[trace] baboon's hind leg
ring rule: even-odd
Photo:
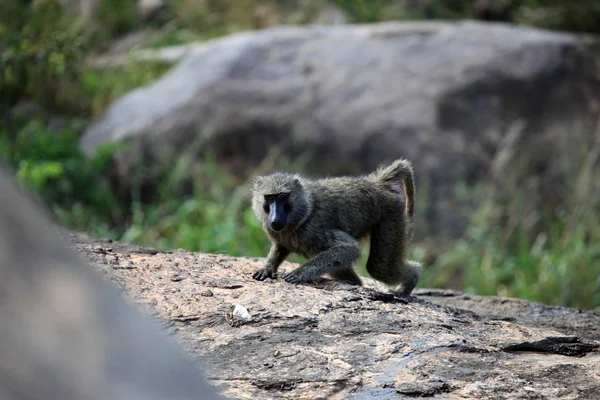
[[[360,278],[352,268],[353,267],[347,267],[349,268],[333,271],[329,273],[332,279],[343,281],[347,281],[358,285],[362,285],[362,282]]]
[[[370,252],[366,267],[369,274],[375,279],[389,285],[394,286],[401,285],[396,289],[399,294],[407,295],[411,293],[418,281],[420,274],[420,264],[416,262],[405,259],[406,233],[407,227],[402,225],[397,219],[390,218],[380,222],[371,232]]]

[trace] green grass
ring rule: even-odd
[[[552,161],[556,170],[548,174],[560,174],[563,185],[554,182],[545,189],[561,195],[561,200],[553,206],[543,199],[545,191],[540,196],[534,187],[528,190],[532,181],[542,181],[548,177],[543,174],[530,174],[532,164],[523,156],[526,152],[511,155],[514,167],[507,172],[502,180],[480,187],[484,193],[465,237],[448,245],[448,250],[425,270],[420,286],[448,287],[451,283],[458,288],[474,294],[507,296],[539,301],[550,304],[567,305],[587,309],[600,307],[600,182],[597,178],[599,172],[600,140],[597,135],[577,134],[574,128],[569,134],[570,145],[564,147],[564,153]],[[595,143],[585,142],[595,136]]]
[[[180,185],[188,176],[188,170],[191,160],[184,157],[177,162],[173,169],[164,174],[159,184],[158,199],[152,204],[133,203],[131,224],[118,239],[125,241],[157,247],[163,249],[184,248],[190,250],[237,255],[258,255],[264,252],[267,244],[266,238],[259,234],[261,228],[253,216],[249,207],[249,190],[248,185],[238,181],[224,171],[218,168],[215,162],[208,156],[199,165],[192,177],[193,185],[192,192],[181,197],[173,194],[180,191]]]
[[[435,264],[425,271],[421,286],[445,287],[447,282],[462,276],[462,289],[469,293],[485,295],[497,295],[521,298],[559,305],[569,305],[582,308],[600,307],[600,223],[590,220],[598,215],[599,208],[593,209],[586,205],[571,210],[544,222],[545,228],[532,241],[525,222],[510,229],[506,228],[476,225],[471,228],[466,238],[457,241],[449,252],[443,255]]]

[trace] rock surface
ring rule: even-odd
[[[497,151],[507,146],[507,133],[517,132],[512,148],[524,151],[534,145],[531,155],[539,158],[538,171],[544,170],[564,149],[576,123],[584,133],[595,119],[600,92],[592,46],[598,42],[572,35],[500,24],[471,22],[451,23],[393,23],[365,25],[282,27],[243,33],[183,48],[160,50],[161,57],[173,53],[184,59],[161,79],[120,97],[83,136],[80,147],[90,153],[101,143],[131,139],[137,145],[119,161],[120,176],[127,177],[139,163],[157,164],[157,160],[175,160],[182,152],[213,153],[217,160],[242,177],[278,148],[293,160],[307,152],[312,156],[306,172],[333,174],[366,172],[397,157],[407,157],[414,161],[420,194],[431,207],[422,223],[417,225],[417,237],[425,226],[431,232],[461,232],[466,222],[455,201],[456,182],[462,177],[470,185],[486,177]]]
[[[228,398],[247,399],[299,398],[306,399],[388,399],[417,397],[499,399],[532,398],[557,399],[574,398],[587,399],[600,398],[600,313],[550,306],[513,299],[472,296],[441,290],[418,290],[415,297],[403,298],[386,293],[371,280],[368,287],[359,287],[323,280],[313,285],[293,285],[280,281],[256,282],[249,276],[262,260],[176,251],[165,253],[81,235],[69,235],[69,241],[90,263],[144,310],[157,316],[187,352],[207,366],[207,376]],[[286,262],[281,269],[292,267]]]
[[[217,400],[214,390],[200,376],[196,366],[160,332],[159,328],[125,302],[113,287],[95,274],[70,250],[58,241],[56,227],[52,227],[30,199],[18,191],[4,170],[0,170],[0,399],[20,399],[102,400],[111,399],[134,400],[140,399],[157,400],[167,398],[185,400],[199,399]]]

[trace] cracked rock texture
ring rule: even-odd
[[[206,367],[207,379],[229,398],[246,399],[297,398],[302,399],[389,399],[421,397],[480,399],[600,399],[600,313],[544,305],[515,299],[472,296],[444,290],[416,290],[413,297],[403,298],[388,293],[373,281],[367,281],[366,287],[358,287],[325,279],[311,285],[292,285],[279,280],[253,281],[250,274],[261,265],[261,259],[239,258],[182,251],[164,252],[74,234],[67,237],[70,243],[96,270],[123,290],[124,295],[159,320],[191,356]],[[286,261],[281,270],[293,267]]]

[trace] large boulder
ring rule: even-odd
[[[449,23],[391,23],[367,25],[282,27],[243,33],[183,48],[182,61],[161,79],[118,98],[82,137],[81,148],[90,153],[101,143],[131,139],[135,145],[118,165],[123,178],[140,162],[158,164],[186,151],[213,152],[217,160],[242,177],[277,148],[292,159],[309,152],[308,172],[333,174],[366,172],[397,157],[407,157],[414,162],[418,193],[431,206],[425,217],[432,232],[461,232],[466,220],[454,200],[458,180],[471,184],[484,180],[498,150],[506,146],[507,133],[512,132],[510,143],[516,150],[536,149],[528,153],[539,159],[539,170],[543,170],[562,152],[573,127],[589,132],[597,110],[600,88],[595,67],[594,41],[568,34],[507,25],[471,22]],[[417,235],[424,230],[417,223]]]
[[[450,291],[418,289],[410,298],[389,294],[377,284],[365,278],[366,288],[323,279],[313,284],[293,285],[281,280],[256,281],[250,276],[265,260],[178,251],[164,252],[73,234],[71,244],[99,271],[121,288],[133,302],[164,321],[176,341],[205,365],[208,379],[227,397],[233,399],[352,399],[433,397],[437,399],[522,399],[600,398],[600,347],[600,313],[546,305],[508,298],[472,296]],[[281,270],[289,270],[295,266],[285,261]]]

